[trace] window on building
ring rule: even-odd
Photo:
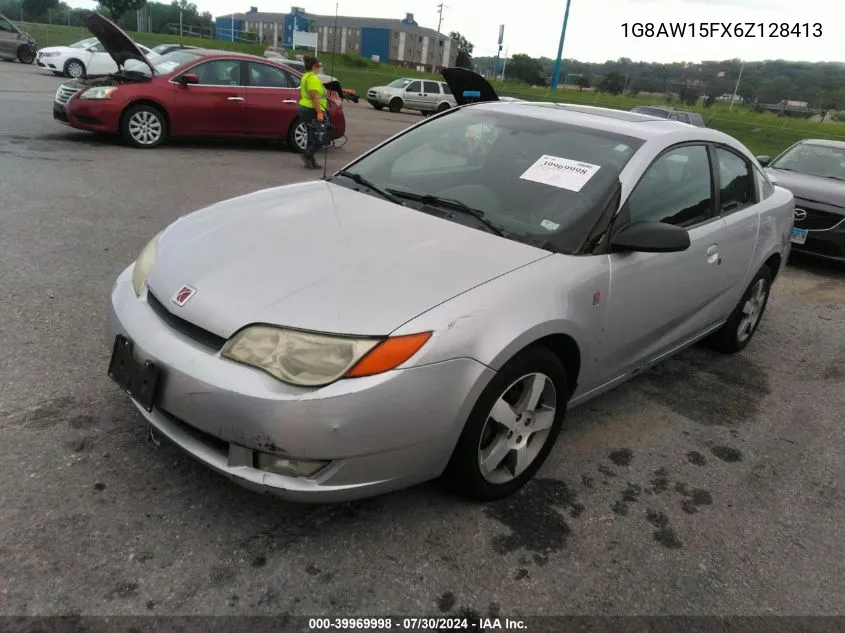
[[[423,39],[422,36],[419,36],[419,40],[417,41],[422,42]]]

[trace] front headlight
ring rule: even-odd
[[[158,243],[161,231],[146,245],[139,255],[135,262],[132,275],[132,283],[136,296],[140,296],[149,273],[156,260]]]
[[[39,55],[39,56],[43,58],[50,57],[54,57],[60,55],[60,52],[52,51],[41,51]]]
[[[98,86],[96,87],[92,87],[83,92],[79,97],[79,99],[92,100],[101,100],[110,99],[113,92],[117,90],[118,86]]]
[[[270,326],[257,325],[245,328],[235,335],[222,350],[223,357],[259,368],[283,382],[299,386],[324,386],[344,377],[362,377],[386,372],[402,364],[417,352],[431,336],[431,332],[386,338],[350,337],[301,331]]]

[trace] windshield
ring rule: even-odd
[[[165,75],[171,73],[196,60],[202,56],[187,50],[177,50],[150,60],[156,71],[156,75]],[[125,66],[125,70],[143,73],[150,76],[150,69],[146,64],[138,60],[129,60]]]
[[[350,166],[349,171],[360,175],[381,189],[447,198],[483,212],[485,218],[501,227],[511,239],[534,244],[551,242],[561,252],[576,252],[617,186],[619,174],[643,141],[595,129],[566,125],[556,121],[514,114],[509,110],[473,106],[454,110],[409,131]]]
[[[410,79],[398,79],[389,83],[387,87],[403,88],[412,82]]]
[[[94,45],[98,43],[98,39],[94,37],[88,38],[74,43],[69,45],[70,48],[87,48]]]
[[[783,169],[820,177],[835,178],[845,180],[845,148],[841,148],[805,143],[801,143],[789,149],[769,166],[776,169]]]
[[[633,112],[643,114],[664,118],[668,118],[670,113],[668,110],[660,108],[644,106],[638,106],[633,109]]]

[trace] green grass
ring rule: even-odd
[[[775,155],[798,140],[809,137],[845,140],[845,120],[822,124],[795,118],[781,117],[771,113],[756,113],[745,107],[739,106],[730,111],[727,106],[719,104],[707,109],[696,107],[711,127],[736,137],[756,154]],[[325,72],[337,76],[344,87],[355,89],[363,98],[370,87],[386,84],[399,77],[441,78],[430,74],[375,62],[355,55],[337,54],[332,61],[332,53],[320,53]],[[496,81],[493,85],[499,94],[529,100],[567,102],[628,110],[638,105],[665,105],[665,101],[658,97],[612,95],[574,89],[560,89],[554,93],[547,89],[531,88],[521,83]],[[149,46],[180,41],[185,44],[262,55],[265,45],[190,37],[181,38],[177,35],[150,33],[129,33],[140,43]],[[40,47],[69,44],[91,35],[85,28],[39,24],[23,24],[22,27],[34,37]],[[289,51],[294,56],[302,51]]]

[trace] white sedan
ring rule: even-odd
[[[47,47],[39,50],[36,60],[36,67],[45,72],[51,72],[58,76],[65,76],[77,79],[90,76],[107,75],[118,71],[118,65],[99,40],[95,37],[91,37],[66,46]],[[158,57],[158,54],[137,43],[138,48],[150,59]]]

